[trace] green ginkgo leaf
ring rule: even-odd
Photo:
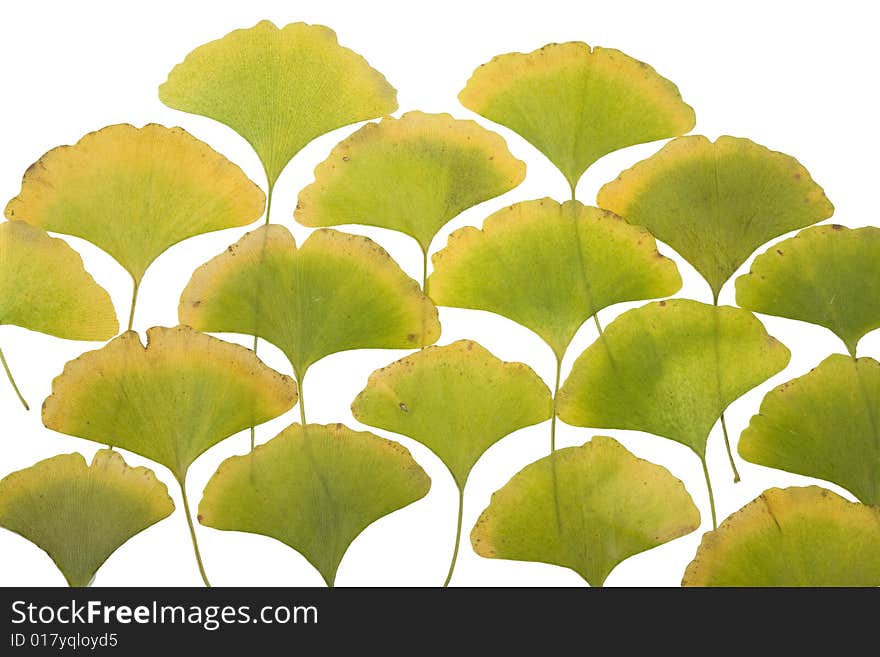
[[[673,261],[659,254],[653,237],[645,230],[628,224],[612,213],[571,201],[560,204],[547,198],[518,203],[497,212],[485,220],[482,231],[468,226],[451,233],[447,247],[433,255],[434,270],[428,284],[432,298],[440,305],[491,311],[519,323],[537,333],[550,347],[559,361],[580,326],[602,309],[620,302],[667,296],[675,293],[681,287],[681,278]]]
[[[880,229],[870,226],[857,229],[849,229],[839,225],[824,225],[803,230],[794,237],[777,244],[755,259],[749,273],[736,279],[737,304],[756,312],[805,321],[828,328],[842,340],[851,354],[855,355],[858,342],[864,335],[880,326]]]
[[[439,336],[440,329],[436,309],[414,280],[408,277],[382,248],[367,238],[325,229],[317,230],[298,248],[290,231],[278,225],[267,225],[245,235],[238,243],[197,269],[180,298],[179,321],[204,331],[241,333],[259,336],[281,349],[290,361],[300,386],[309,367],[324,356],[345,350],[365,348],[410,349],[433,343]]]
[[[454,552],[446,583],[451,579],[460,540],[463,494],[469,473],[482,454],[498,440],[519,429],[551,418],[552,403],[550,392],[542,380],[525,363],[504,363],[474,341],[462,340],[447,346],[427,348],[373,373],[364,389],[352,403],[352,413],[356,419],[366,424],[408,436],[429,447],[447,466],[459,489],[459,517]]]
[[[438,230],[466,209],[512,189],[525,179],[525,165],[510,154],[503,139],[472,121],[457,120],[447,114],[428,114],[413,110],[400,118],[386,117],[381,122],[367,124],[336,146],[327,159],[315,169],[315,181],[300,193],[295,215],[299,222],[308,226],[331,226],[343,224],[364,224],[400,231],[416,239],[425,255]]]
[[[610,572],[625,559],[692,532],[700,526],[700,514],[682,483],[664,468],[636,457],[610,437],[597,436],[580,447],[563,448],[527,466],[492,496],[489,506],[483,511],[471,533],[471,541],[476,552],[484,557],[541,562],[571,568],[593,586],[602,586]]]
[[[117,334],[118,324],[113,304],[108,294],[87,272],[79,255],[63,240],[49,237],[43,230],[21,221],[0,222],[0,325],[15,325],[57,337],[75,340],[104,341]],[[23,404],[28,408],[12,377],[1,350],[0,358],[9,379]]]
[[[397,109],[396,93],[381,73],[370,67],[362,56],[338,44],[335,32],[325,26],[294,23],[280,29],[265,19],[252,28],[236,30],[219,39],[198,47],[173,69],[159,91],[161,101],[172,108],[209,117],[227,125],[249,142],[261,160],[271,188],[289,160],[314,138],[343,126],[391,113]]]
[[[51,232],[64,233],[85,239],[107,252],[131,275],[134,285],[129,329],[131,325],[139,285],[149,265],[169,247],[188,238],[211,231],[247,225],[260,217],[264,206],[264,193],[233,163],[182,129],[151,124],[139,129],[127,124],[109,126],[85,136],[75,146],[62,146],[49,151],[25,172],[20,194],[9,202],[5,211],[7,218],[22,220]]]
[[[676,85],[661,76],[650,66],[614,49],[591,47],[581,41],[547,45],[529,54],[512,53],[499,56],[477,68],[458,98],[464,106],[517,132],[547,156],[566,178],[573,193],[578,181],[585,170],[602,156],[625,147],[684,134],[695,126],[695,116],[692,108],[683,102]]]
[[[880,508],[851,502],[825,489],[813,486],[801,488],[770,489],[724,521],[717,530],[705,534],[695,557],[685,572],[682,586],[789,587],[873,587],[880,586]]]
[[[772,239],[790,231],[808,226],[831,216],[834,208],[803,166],[791,156],[770,150],[747,139],[722,136],[713,143],[703,136],[688,136],[673,140],[654,155],[622,173],[616,180],[602,187],[597,198],[598,205],[624,217],[629,223],[647,227],[657,239],[668,244],[697,269],[709,284],[716,302],[722,286],[757,248]]]
[[[751,462],[829,481],[844,487],[866,504],[880,505],[880,363],[870,358],[855,359],[838,354],[829,357],[809,373],[779,386],[765,396],[758,414],[754,416],[740,438],[739,451],[742,457]]]
[[[21,535],[45,551],[57,566],[71,586],[88,586],[96,572],[115,550],[135,535],[170,515],[175,508],[165,487],[148,468],[128,466],[119,453],[107,449],[96,452],[90,467],[79,453],[63,454],[41,461],[30,467],[10,474],[0,481],[0,526]]]
[[[749,312],[738,308],[713,306],[690,300],[679,299],[652,303],[624,313],[608,326],[603,336],[579,356],[559,394],[558,411],[560,419],[575,426],[643,431],[665,437],[690,447],[703,463],[707,486],[711,486],[705,464],[706,444],[710,432],[729,404],[785,367],[791,357],[788,349],[768,334],[758,319]]]
[[[170,328],[153,327],[147,331],[147,347],[143,346],[136,332],[126,332],[97,351],[88,352],[67,364],[63,372],[53,383],[52,394],[43,404],[43,421],[46,427],[70,435],[127,449],[169,468],[180,486],[188,519],[192,525],[186,500],[185,481],[189,466],[206,450],[233,434],[271,419],[292,408],[297,398],[295,382],[264,365],[251,350],[206,335],[185,326]]]
[[[347,549],[359,534],[375,521],[424,497],[430,488],[430,478],[401,445],[366,432],[356,432],[340,424],[326,426],[312,424],[305,427],[293,424],[267,443],[257,446],[249,455],[232,457],[223,462],[206,486],[199,508],[199,520],[204,525],[218,529],[248,532],[275,538],[301,553],[319,572],[329,586],[333,586],[339,565]]]

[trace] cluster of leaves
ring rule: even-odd
[[[880,362],[855,356],[859,339],[880,322],[880,228],[808,227],[830,217],[834,207],[796,159],[741,138],[689,136],[696,118],[672,82],[622,52],[576,43],[552,44],[531,53],[502,55],[477,68],[458,98],[466,108],[524,137],[553,163],[569,184],[571,200],[522,200],[450,235],[448,245],[431,254],[436,233],[464,210],[514,189],[526,172],[499,135],[470,120],[412,111],[394,119],[396,92],[382,75],[322,26],[261,23],[195,49],[170,74],[158,94],[171,107],[224,122],[250,143],[266,171],[265,192],[231,162],[178,127],[112,125],[44,155],[27,173],[0,226],[0,321],[63,338],[110,342],[66,364],[42,407],[47,428],[105,445],[89,467],[78,453],[56,456],[0,480],[0,524],[44,548],[72,586],[88,585],[103,562],[126,540],[174,512],[174,504],[152,470],[128,467],[116,447],[165,466],[178,484],[199,571],[208,584],[186,491],[187,470],[210,446],[251,427],[252,451],[224,461],[206,486],[196,517],[206,527],[266,535],[300,552],[331,586],[348,545],[372,522],[428,495],[430,479],[404,446],[369,432],[307,422],[303,391],[307,371],[325,356],[357,348],[411,349],[413,353],[373,373],[351,407],[356,421],[423,443],[445,464],[459,491],[458,520],[446,585],[453,575],[461,540],[464,497],[470,471],[488,448],[518,429],[549,421],[549,452],[496,492],[469,535],[472,547],[481,556],[543,562],[568,567],[597,587],[623,559],[698,530],[702,516],[681,481],[660,466],[639,459],[610,437],[596,436],[580,447],[556,449],[556,418],[573,426],[645,432],[685,444],[701,459],[714,527],[718,524],[705,453],[710,434],[719,422],[737,480],[724,414],[730,404],[786,367],[790,355],[753,313],[771,314],[823,325],[842,338],[849,355],[832,355],[811,372],[770,392],[739,441],[739,454],[748,461],[832,481],[851,492],[859,504],[817,487],[769,490],[707,534],[684,577],[684,585],[880,585]],[[263,216],[264,224],[194,271],[179,300],[179,327],[147,329],[145,343],[133,329],[139,286],[150,265],[166,248],[201,233],[252,224]],[[557,367],[552,389],[524,363],[505,363],[470,339],[439,346],[438,305],[492,312],[530,329],[547,344]],[[336,146],[298,197],[295,219],[317,229],[299,246],[287,228],[269,221],[276,182],[287,165],[315,136],[373,118]],[[133,278],[127,331],[119,335],[114,305],[66,243],[45,231],[82,237],[108,252]],[[576,200],[577,181],[598,158],[626,146],[672,138],[662,149],[600,189],[595,208]],[[418,242],[423,264],[421,283],[409,278],[377,243],[333,228],[354,223],[404,232]],[[693,266],[709,285],[713,303],[670,298],[683,284],[675,262],[658,251],[656,237]],[[718,306],[721,289],[757,248],[798,228],[800,234],[770,247],[736,283],[736,306]],[[300,419],[263,445],[253,446],[253,428],[295,407]],[[592,319],[598,335],[562,379],[563,363],[575,334]],[[268,368],[256,355],[259,337],[279,348],[290,362],[292,378]],[[617,303],[661,299],[623,313],[603,330],[598,314]],[[207,335],[232,332],[254,337],[252,351]]]

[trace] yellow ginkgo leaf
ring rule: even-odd
[[[727,519],[715,530],[705,534],[694,559],[687,568],[682,581],[683,586],[718,587],[839,587],[880,586],[880,508],[851,502],[830,491],[814,486],[769,489]]]
[[[0,481],[0,526],[20,535],[44,550],[57,566],[71,586],[88,586],[97,571],[116,549],[135,535],[171,514],[175,507],[165,487],[148,468],[128,466],[118,452],[105,449],[97,452],[89,466],[79,453],[63,454],[42,461],[26,469],[12,473]]]
[[[380,246],[368,238],[326,229],[317,230],[299,247],[286,227],[270,224],[246,234],[240,241],[197,269],[182,294],[179,307],[179,321],[203,331],[241,333],[259,336],[282,350],[290,362],[300,387],[300,400],[302,412],[302,383],[309,367],[325,356],[345,350],[369,348],[410,349],[431,344],[439,337],[440,327],[435,306]]]
[[[300,193],[295,216],[300,223],[309,226],[331,226],[345,224],[364,224],[400,231],[416,239],[426,257],[431,241],[441,227],[468,208],[512,189],[525,178],[525,165],[510,154],[503,139],[472,121],[458,120],[447,114],[430,114],[414,111],[405,114],[399,119],[387,117],[380,122],[367,124],[334,148],[327,160],[315,169],[315,181]]]
[[[147,331],[147,347],[143,346],[137,333],[126,332],[98,350],[87,353],[68,363],[63,372],[53,383],[52,394],[43,404],[43,421],[46,427],[63,433],[130,450],[169,468],[179,484],[199,566],[205,579],[187,504],[185,481],[189,466],[206,450],[233,434],[276,417],[293,407],[297,398],[295,382],[264,365],[253,352],[243,347],[222,341],[185,326],[171,328],[154,327]]]
[[[63,240],[50,237],[45,231],[21,221],[11,221],[0,224],[0,324],[14,325],[62,338],[77,340],[104,341],[114,336],[119,328],[110,295],[85,271],[81,257]],[[8,377],[25,408],[26,404],[13,379],[1,350],[0,359]]]
[[[683,134],[694,128],[695,116],[692,108],[683,101],[676,86],[649,66],[617,50],[590,46],[582,42],[569,42],[560,44],[550,44],[528,54],[514,53],[501,55],[477,68],[458,98],[464,106],[517,132],[547,156],[566,178],[573,192],[584,170],[602,156],[625,147]]]
[[[215,119],[229,126],[250,143],[262,162],[271,189],[289,160],[314,138],[343,126],[391,113],[397,109],[396,93],[381,73],[372,68],[362,56],[338,44],[335,33],[325,26],[295,23],[279,28],[269,21],[262,21],[252,28],[236,30],[219,39],[198,47],[173,69],[159,91],[161,101],[173,108]]]
[[[21,220],[49,231],[73,235],[95,244],[116,259],[130,274],[134,282],[131,316],[134,310],[138,287],[149,265],[169,247],[190,237],[215,230],[247,225],[261,216],[264,205],[264,194],[236,165],[182,129],[151,124],[139,129],[127,124],[110,126],[85,136],[75,146],[62,146],[49,151],[25,172],[20,194],[8,203],[5,213],[7,218]]]

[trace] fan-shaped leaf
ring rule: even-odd
[[[119,328],[111,298],[85,270],[80,256],[63,240],[49,237],[45,232],[22,221],[11,221],[0,224],[0,324],[12,324],[62,338],[80,340],[105,341],[116,335]]]
[[[89,352],[67,364],[63,372],[53,383],[53,392],[43,405],[43,421],[48,428],[71,435],[127,449],[168,467],[181,483],[188,467],[203,452],[226,437],[275,417],[289,410],[296,403],[296,388],[292,380],[268,368],[249,350],[200,333],[187,326],[172,328],[150,328],[146,349],[135,332],[126,332],[99,350]]]
[[[594,586],[601,586],[614,567],[629,557],[690,533],[700,525],[700,514],[683,484],[664,468],[637,458],[611,438],[597,436],[582,446],[561,449],[524,468],[493,496],[487,509],[483,511],[471,533],[472,544],[476,552],[484,557],[543,562],[570,568]]]
[[[813,224],[832,215],[833,207],[804,167],[792,157],[766,148],[746,139],[723,136],[714,143],[702,136],[676,138],[651,157],[637,164],[600,189],[597,204],[622,216],[630,223],[647,227],[656,238],[668,244],[697,269],[709,284],[716,299],[725,282],[759,246],[784,233]]]
[[[831,481],[845,488],[866,504],[880,505],[880,363],[870,358],[853,359],[843,355],[832,355],[809,373],[786,383],[767,394],[762,403],[759,414],[755,415],[741,437],[738,449],[743,458],[754,463]]]
[[[580,41],[560,44],[550,44],[528,54],[512,53],[499,56],[477,68],[458,98],[463,105],[487,118],[510,128],[528,140],[549,158],[563,174],[573,191],[582,174],[591,164],[604,155],[624,147],[683,134],[694,128],[695,118],[692,108],[683,102],[676,86],[649,66],[617,50],[590,46]]]
[[[550,419],[552,403],[549,390],[542,380],[525,363],[504,363],[474,341],[462,340],[447,346],[431,347],[404,358],[372,374],[365,388],[352,403],[352,413],[356,419],[366,424],[408,436],[427,446],[446,464],[460,489],[464,488],[470,470],[483,453],[497,441],[516,430]]]
[[[173,328],[152,328],[147,331],[147,347],[143,346],[136,332],[128,331],[98,351],[89,352],[67,364],[62,374],[53,381],[53,393],[43,404],[43,421],[48,428],[71,435],[128,449],[169,468],[179,484],[196,559],[204,584],[210,585],[202,563],[187,498],[185,481],[188,468],[204,451],[233,434],[271,419],[289,410],[296,403],[297,393],[294,382],[264,365],[251,350],[199,333],[186,325]]]
[[[151,470],[142,467],[130,468],[118,453],[110,450],[98,451],[89,467],[80,454],[63,454],[44,460],[26,469],[12,473],[0,481],[0,526],[19,534],[47,552],[71,586],[87,586],[98,569],[116,549],[135,535],[171,514],[174,507],[164,484],[158,481]]]
[[[335,32],[321,25],[290,24],[280,29],[268,21],[262,21],[252,28],[236,30],[219,39],[198,47],[173,69],[159,91],[161,101],[173,108],[215,119],[229,126],[249,142],[261,159],[271,188],[289,160],[314,138],[342,126],[390,113],[397,109],[396,92],[379,72],[371,68],[362,56],[338,44]]]
[[[746,392],[787,366],[790,355],[788,349],[768,334],[761,323],[748,311],[731,307],[717,307],[689,300],[677,299],[652,303],[622,314],[606,328],[604,337],[586,349],[575,362],[568,378],[560,391],[558,405],[560,419],[575,426],[646,431],[685,444],[703,459],[709,433],[726,407]]]
[[[291,362],[300,382],[309,366],[326,355],[350,349],[369,348],[414,348],[435,342],[440,331],[436,308],[382,248],[367,238],[325,229],[315,231],[298,250],[291,233],[281,226],[267,225],[247,234],[236,244],[195,271],[181,298],[179,312],[181,322],[205,331],[243,333],[258,336],[279,347]]]
[[[544,339],[560,360],[581,324],[603,308],[619,302],[671,295],[681,287],[681,280],[674,262],[660,255],[650,234],[623,221],[613,214],[572,201],[560,204],[550,199],[521,202],[503,209],[486,219],[482,231],[468,226],[451,233],[448,246],[433,256],[434,269],[428,284],[432,298],[440,305],[487,310],[504,316],[527,327]]]
[[[260,534],[275,538],[301,553],[321,574],[328,585],[333,585],[338,567],[348,547],[365,528],[380,518],[424,497],[430,488],[430,479],[404,447],[366,432],[356,432],[339,424],[325,426],[312,424],[303,429],[302,425],[292,425],[267,443],[257,446],[251,454],[230,458],[223,462],[207,485],[199,509],[200,522],[209,527]]]
[[[151,124],[140,129],[123,124],[110,126],[85,136],[75,146],[63,146],[49,151],[25,173],[20,194],[6,205],[6,216],[10,219],[20,219],[49,231],[70,234],[87,240],[112,255],[130,274],[138,285],[151,262],[169,247],[185,239],[206,232],[249,224],[262,214],[264,194],[238,167],[182,129]]]
[[[756,258],[749,273],[736,279],[737,304],[756,312],[810,322],[828,328],[842,340],[854,356],[859,339],[870,331],[880,327],[880,228],[866,227],[852,230],[838,225],[810,227],[792,238],[779,243]]]
[[[814,487],[768,490],[723,522],[717,530],[705,534],[694,560],[687,568],[682,584],[686,586],[812,586],[880,586],[880,508],[850,502],[826,489]]]
[[[457,120],[447,114],[429,114],[415,111],[406,113],[399,119],[387,117],[380,122],[367,124],[334,148],[328,159],[315,169],[315,181],[300,193],[295,218],[306,226],[330,226],[344,224],[365,224],[400,231],[416,239],[424,252],[428,251],[431,241],[440,228],[468,208],[512,189],[525,179],[525,165],[510,154],[503,139],[472,121]]]

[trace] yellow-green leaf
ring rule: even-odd
[[[173,69],[159,91],[160,101],[173,108],[209,117],[228,125],[251,144],[262,162],[271,188],[289,160],[314,138],[346,125],[391,113],[397,109],[396,91],[362,56],[338,44],[336,34],[326,26],[295,23],[279,28],[265,19],[252,28],[236,30],[219,39],[198,47]]]
[[[81,257],[63,240],[50,237],[42,230],[21,221],[10,221],[0,224],[0,324],[12,324],[62,338],[77,340],[105,341],[117,334],[118,324],[113,304],[107,292],[97,284],[84,268]]]
[[[760,408],[740,438],[739,451],[743,458],[754,463],[827,480],[846,488],[865,504],[880,505],[880,363],[870,358],[855,359],[842,355],[831,355],[809,373],[786,383],[767,394]]]
[[[49,231],[73,235],[87,240],[107,252],[127,270],[137,285],[152,262],[169,247],[190,237],[215,230],[247,225],[261,216],[264,205],[264,194],[236,165],[182,129],[151,124],[139,129],[127,124],[110,126],[85,136],[76,145],[54,148],[28,169],[23,179],[21,193],[6,206],[6,218],[22,220]]]
[[[622,314],[606,328],[604,335],[578,357],[558,396],[558,417],[574,426],[645,431],[689,446],[701,460],[706,481],[714,526],[716,522],[714,498],[705,458],[707,440],[713,427],[729,404],[785,367],[791,357],[788,349],[768,334],[758,319],[748,311],[733,307],[708,305],[689,300],[678,299],[648,304]]]
[[[147,331],[147,347],[143,346],[137,333],[128,331],[98,350],[89,352],[68,363],[53,383],[52,394],[43,405],[43,421],[48,428],[67,434],[127,449],[168,467],[179,481],[183,482],[188,467],[199,455],[218,442],[242,430],[274,418],[293,407],[297,396],[294,382],[264,365],[250,350],[206,335],[185,326],[172,328],[153,327]]]
[[[688,445],[702,460],[710,431],[729,404],[785,367],[791,356],[787,348],[769,335],[758,319],[748,311],[728,306],[718,307],[684,299],[676,299],[648,304],[622,314],[606,328],[604,335],[578,357],[559,394],[558,409],[560,419],[575,426],[645,431]]]
[[[695,557],[685,572],[682,586],[785,587],[843,587],[880,586],[880,508],[850,502],[827,490],[815,487],[768,490],[723,522],[717,530],[705,534]]]
[[[406,275],[382,248],[367,238],[325,229],[317,230],[298,248],[290,231],[278,225],[267,225],[247,234],[225,252],[198,268],[181,296],[179,316],[181,322],[205,331],[242,333],[261,337],[281,349],[290,361],[300,382],[311,364],[330,354],[350,349],[369,348],[410,349],[435,342],[440,331],[436,308],[421,291],[418,284]]]
[[[489,447],[513,431],[550,419],[552,403],[549,390],[542,380],[526,364],[503,362],[474,341],[462,340],[446,346],[430,347],[398,361],[373,373],[364,389],[351,405],[354,418],[366,424],[408,436],[427,446],[447,465],[459,488],[463,490],[471,468]]]
[[[808,226],[831,216],[833,208],[820,186],[814,182],[805,168],[793,157],[770,150],[747,139],[723,136],[713,143],[701,135],[674,139],[654,155],[622,173],[616,180],[603,186],[597,198],[598,205],[617,213],[633,224],[644,226],[658,239],[668,244],[697,269],[709,284],[716,300],[723,285],[756,249],[770,240],[790,231]]]
[[[415,111],[404,114],[400,119],[386,117],[380,123],[368,123],[335,147],[328,158],[315,169],[315,181],[300,193],[295,216],[300,223],[309,226],[331,226],[345,224],[364,224],[400,231],[416,239],[424,252],[428,251],[431,241],[440,228],[468,208],[512,189],[525,179],[525,164],[511,155],[503,139],[472,121],[458,120],[447,114],[430,114]]]
[[[824,225],[803,230],[794,237],[777,244],[756,258],[749,273],[736,279],[737,304],[756,312],[785,317],[817,324],[834,332],[846,345],[851,354],[855,355],[858,342],[864,335],[880,326],[880,229],[870,226],[857,229],[849,229],[839,225]]]
[[[514,204],[486,218],[482,231],[468,226],[451,233],[447,247],[433,255],[434,270],[427,283],[431,296],[440,305],[491,311],[508,318],[534,331],[549,345],[560,360],[580,325],[604,308],[620,302],[672,295],[681,287],[681,280],[675,263],[659,254],[653,237],[645,230],[628,224],[612,213],[571,201],[561,204],[547,198]]]
[[[363,530],[378,519],[424,497],[430,488],[430,479],[404,447],[366,432],[357,432],[340,425],[311,425],[292,425],[267,443],[257,446],[251,454],[229,458],[222,463],[207,485],[199,509],[199,521],[208,527],[259,534],[275,538],[301,553],[320,573],[328,585],[333,585],[339,565],[348,547]]]
[[[650,66],[614,49],[591,47],[581,41],[547,45],[529,54],[513,53],[498,56],[477,68],[458,98],[464,106],[491,120],[510,128],[530,142],[549,158],[566,178],[573,191],[584,171],[603,155],[625,147],[683,134],[694,128],[695,116],[692,108],[683,102],[676,85],[661,76]]]
[[[614,568],[627,558],[694,531],[700,525],[700,514],[683,484],[666,469],[636,457],[611,438],[597,436],[582,446],[561,449],[527,466],[492,496],[489,506],[481,515],[471,533],[471,541],[476,552],[484,557],[541,562],[571,568],[593,586],[601,586]]]
[[[165,485],[158,481],[151,470],[141,467],[129,467],[119,453],[109,450],[99,450],[89,467],[79,453],[63,454],[41,461],[30,467],[10,474],[0,481],[0,526],[21,535],[45,551],[57,566],[71,586],[88,586],[99,568],[118,547],[140,532],[170,515],[175,508]]]

